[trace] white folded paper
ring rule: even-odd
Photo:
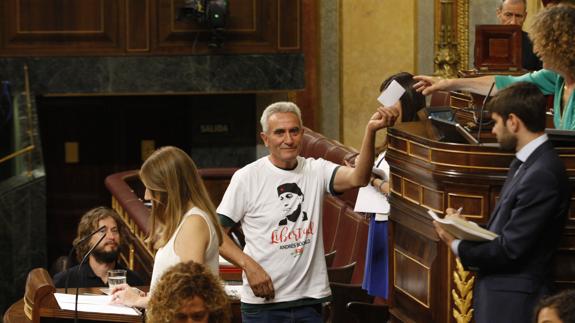
[[[116,304],[111,304],[111,296],[105,295],[78,295],[78,312],[88,312],[99,313],[116,314],[137,316],[141,314],[136,309],[122,305]],[[61,309],[75,311],[75,294],[53,293]]]

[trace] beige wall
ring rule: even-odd
[[[359,148],[366,123],[377,107],[378,88],[383,79],[390,75],[401,71],[416,72],[416,42],[417,22],[415,18],[417,10],[416,0],[340,0],[341,30],[340,50],[341,61],[341,138],[344,144]]]
[[[524,25],[524,30],[528,32],[531,25],[533,19],[536,15],[543,7],[543,6],[540,0],[527,0],[527,10],[528,14]]]

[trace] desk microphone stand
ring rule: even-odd
[[[86,260],[93,251],[101,242],[104,238],[105,238],[106,234],[103,234],[102,236],[92,248],[88,251],[81,261],[79,265],[77,270],[77,274],[79,273],[80,269],[85,262]],[[74,318],[74,322],[77,323],[78,319],[78,311],[77,306],[78,308],[78,301],[79,287],[77,284],[75,292],[75,303]]]

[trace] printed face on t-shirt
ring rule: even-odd
[[[282,214],[287,217],[297,212],[299,213],[300,209],[299,207],[301,204],[304,196],[291,192],[287,192],[280,195],[279,199],[281,203],[282,210]]]

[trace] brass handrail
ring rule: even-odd
[[[0,158],[0,164],[6,161],[10,160],[19,156],[25,153],[30,152],[36,147],[34,145],[30,145],[26,147],[8,155],[4,157]]]

